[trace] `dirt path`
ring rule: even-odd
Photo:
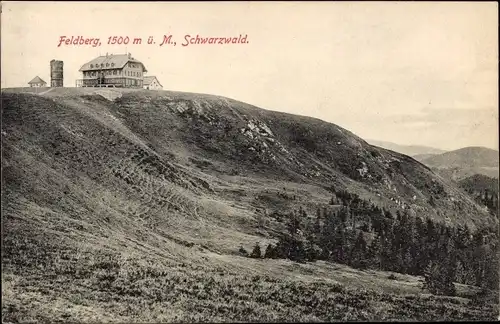
[[[55,89],[53,88],[51,88],[47,90],[42,92],[38,93],[38,95],[43,95]]]

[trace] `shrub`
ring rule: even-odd
[[[248,254],[248,252],[241,246],[240,245],[239,252],[239,253],[245,256],[249,255]]]

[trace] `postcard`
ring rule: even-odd
[[[51,2],[1,2],[2,274],[2,322],[140,323],[414,321],[493,321],[499,319],[498,182],[498,6],[497,2]]]

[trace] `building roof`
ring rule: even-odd
[[[156,76],[145,76],[143,79],[143,86],[147,86],[151,84],[152,83],[155,78],[156,80],[156,82],[161,86],[162,86],[158,79],[157,80]]]
[[[30,84],[36,84],[40,83],[45,84],[47,83],[38,76],[37,76],[34,78],[29,82],[27,83]]]
[[[101,70],[113,69],[122,68],[129,62],[141,64],[143,68],[143,72],[147,72],[147,71],[143,63],[135,59],[128,54],[119,54],[117,55],[112,54],[108,55],[100,56],[84,64],[79,70],[80,72],[84,71]]]

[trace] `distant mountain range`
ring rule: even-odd
[[[426,165],[442,176],[454,180],[460,180],[478,174],[480,174],[495,178],[499,178],[499,151],[483,147],[467,147],[451,151],[446,151],[439,149],[430,147],[413,145],[401,145],[389,142],[373,140],[367,140],[370,144],[411,156],[416,160]]]
[[[498,178],[499,174],[499,152],[495,150],[482,147],[466,147],[464,148],[440,154],[414,156],[415,159],[435,170],[443,176],[450,178],[454,180],[459,180],[477,174],[485,175],[491,177]]]
[[[498,167],[499,160],[498,151],[492,149],[481,147],[466,147],[460,149],[443,153],[444,154],[433,155],[423,159],[422,162],[429,166],[441,168],[460,167],[460,168],[467,167],[473,168],[474,167]]]
[[[444,153],[447,151],[431,147],[416,145],[402,145],[390,142],[374,140],[367,139],[369,140],[365,140],[370,144],[400,153],[410,156],[423,155],[431,155]]]

